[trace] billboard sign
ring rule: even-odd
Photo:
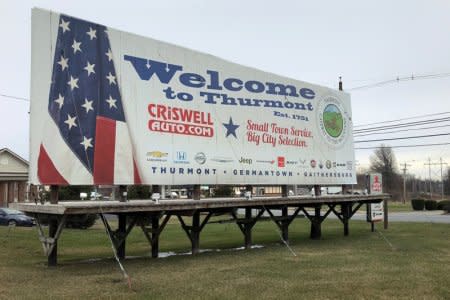
[[[295,184],[351,184],[356,182],[354,158],[350,96],[344,92],[268,73],[185,48],[124,32],[65,15],[33,8],[32,19],[32,39],[30,181],[37,184]]]
[[[382,174],[378,173],[371,173],[370,175],[369,173],[370,179],[369,178],[370,185],[369,189],[370,193],[371,194],[382,194]]]

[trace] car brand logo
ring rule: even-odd
[[[331,169],[332,165],[332,162],[329,160],[327,160],[326,163],[326,167],[327,169]]]
[[[321,170],[324,166],[321,160],[319,163],[319,167]]]
[[[187,164],[189,163],[188,158],[187,152],[183,151],[176,151],[174,159],[175,164],[176,163],[180,163]]]
[[[347,168],[348,170],[352,170],[353,168],[353,162],[351,161],[347,161],[346,165],[347,163]]]
[[[315,161],[314,159],[310,161],[310,164],[312,168],[315,168],[317,164],[316,159]]]
[[[248,158],[241,157],[241,160],[240,158],[239,163],[244,164],[252,164],[252,159]]]
[[[209,160],[221,163],[229,163],[235,161],[232,158],[228,157],[223,157],[217,156],[212,158]]]
[[[206,155],[202,152],[200,152],[196,154],[194,158],[197,163],[202,165],[203,164],[206,162]]]
[[[275,160],[256,160],[257,163],[263,163],[274,164],[275,162]]]
[[[152,152],[147,152],[147,156],[157,158],[161,158],[169,156],[167,152],[155,151],[150,151]]]
[[[158,162],[166,162],[167,160],[168,153],[157,150],[158,151],[153,151],[147,152],[147,161]]]
[[[286,157],[281,156],[277,157],[277,159],[278,167],[285,167],[285,158]]]

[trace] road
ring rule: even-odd
[[[443,211],[438,210],[436,211],[425,211],[403,212],[389,212],[389,222],[417,222],[438,223],[445,223],[450,224],[450,214],[444,214]],[[366,214],[362,212],[360,213],[356,213],[352,218],[352,220],[366,220]],[[330,215],[330,217],[336,217]]]
[[[389,212],[389,222],[414,222],[445,223],[450,224],[450,214],[444,214],[444,212],[440,210],[434,211],[424,211],[402,212]],[[352,220],[366,220],[366,212],[363,210],[356,213],[352,218]],[[274,210],[273,213],[276,216],[280,216],[281,214],[279,210]],[[327,217],[333,219],[337,219],[337,217],[332,213]],[[238,213],[243,215],[246,212],[242,209],[238,209]],[[262,215],[269,218],[269,214],[265,213]],[[257,214],[256,210],[252,213],[255,215]],[[322,210],[322,214],[326,213]]]

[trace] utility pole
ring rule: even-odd
[[[428,158],[428,163],[423,164],[426,165],[428,165],[429,169],[429,187],[430,195],[430,199],[432,199],[432,191],[431,176],[431,158]]]
[[[411,165],[406,163],[405,161],[403,164],[403,170],[402,168],[403,172],[403,204],[407,203],[406,202],[406,175],[407,167],[411,166]]]
[[[442,200],[444,197],[444,193],[443,174],[443,165],[447,165],[447,164],[445,161],[444,163],[441,156],[439,163],[431,163],[431,159],[429,157],[428,162],[428,163],[424,164],[429,166],[429,171],[430,189],[430,197],[432,200],[432,195],[431,186],[432,188],[431,179],[431,166],[434,165],[440,165],[441,171],[441,196]]]
[[[443,167],[444,163],[446,165],[448,164],[442,161],[442,156],[440,159],[441,175],[441,200],[444,200],[444,192],[443,175]]]

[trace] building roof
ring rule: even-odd
[[[1,149],[0,150],[0,154],[4,153],[5,152],[6,152],[13,156],[22,162],[27,165],[27,167],[29,166],[29,162],[25,159],[20,156],[8,148],[3,148]]]

